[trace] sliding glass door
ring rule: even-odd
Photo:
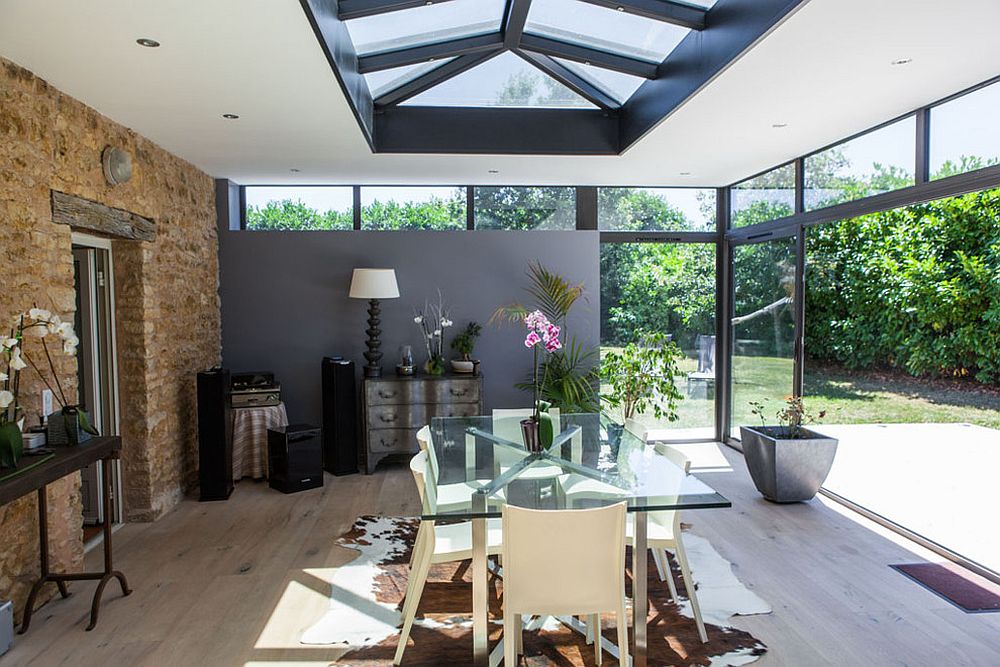
[[[753,424],[757,419],[751,413],[751,402],[761,402],[772,420],[785,398],[793,393],[795,366],[795,311],[796,237],[791,236],[767,241],[734,246],[732,252],[733,302],[731,325],[732,357],[731,384],[731,436],[739,438],[739,425]]]

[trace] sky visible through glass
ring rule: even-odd
[[[453,107],[498,107],[597,108],[590,103],[512,52],[505,52],[420,94],[403,102],[402,105]]]

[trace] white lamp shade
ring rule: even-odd
[[[354,268],[349,294],[349,298],[370,299],[387,299],[400,297],[394,269]]]

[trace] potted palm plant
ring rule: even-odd
[[[804,427],[826,416],[824,410],[814,417],[805,409],[801,397],[788,397],[784,407],[775,413],[777,425],[768,426],[765,404],[751,400],[752,411],[761,421],[761,427],[740,426],[741,440],[746,463],[757,490],[768,500],[780,503],[808,501],[815,496],[831,469],[838,445],[837,439],[824,436]]]

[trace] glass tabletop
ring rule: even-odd
[[[579,509],[596,507],[626,501],[629,512],[731,507],[730,502],[702,481],[686,473],[653,447],[627,431],[619,432],[600,414],[564,414],[555,419],[553,445],[540,452],[529,452],[523,445],[520,422],[524,417],[499,414],[492,416],[434,418],[430,426],[422,519],[433,520],[500,517],[504,503],[534,509]]]

